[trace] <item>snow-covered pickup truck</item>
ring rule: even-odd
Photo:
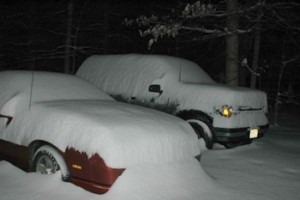
[[[266,115],[267,111],[267,98],[264,92],[247,88],[239,87],[234,87],[217,83],[195,63],[181,58],[167,56],[157,55],[125,54],[127,55],[95,55],[90,57],[85,60],[77,71],[76,75],[91,82],[115,98],[127,102],[146,106],[168,112],[181,118],[189,122],[197,133],[199,138],[202,137],[206,144],[207,148],[212,148],[214,142],[222,144],[226,147],[229,148],[239,145],[251,143],[253,139],[262,137],[269,127]]]

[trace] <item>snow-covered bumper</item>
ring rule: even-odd
[[[267,125],[260,126],[253,128],[248,127],[244,128],[214,128],[214,130],[216,142],[223,143],[236,142],[243,141],[247,141],[262,137],[268,130],[269,128],[269,124],[265,124]]]
[[[223,143],[232,143],[246,141],[250,141],[254,139],[262,137],[268,130],[269,126],[268,119],[266,115],[266,111],[263,106],[259,109],[247,108],[249,109],[243,109],[239,107],[236,112],[233,112],[230,116],[220,115],[216,114],[213,119],[213,123],[215,138],[216,142]]]

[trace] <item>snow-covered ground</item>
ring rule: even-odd
[[[191,160],[183,162],[169,163],[158,165],[138,165],[129,167],[117,181],[109,192],[104,195],[95,195],[71,184],[62,182],[59,174],[45,176],[33,173],[26,173],[13,166],[9,163],[5,161],[0,161],[0,200],[58,200],[107,200],[111,199],[130,200],[156,200],[177,199],[184,200],[188,199],[195,200],[280,200],[295,200],[300,199],[300,122],[299,117],[293,117],[289,118],[285,116],[279,122],[279,126],[272,127],[265,137],[256,141],[250,145],[229,150],[225,150],[222,146],[215,145],[214,149],[202,152],[200,163],[196,160]]]

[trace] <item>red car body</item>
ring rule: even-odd
[[[61,152],[66,162],[70,175],[68,181],[69,181],[91,192],[98,194],[102,194],[108,191],[113,184],[116,180],[122,173],[126,169],[116,169],[108,167],[103,160],[98,154],[94,154],[91,158],[88,158],[87,154],[79,152],[73,148],[65,150],[67,152]],[[32,162],[31,162],[34,150],[34,149],[43,144],[46,144],[43,142],[36,142],[35,144],[28,147],[14,144],[0,139],[0,158],[4,159],[12,163],[22,169],[28,172],[32,172]]]

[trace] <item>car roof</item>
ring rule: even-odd
[[[87,73],[96,73],[99,78],[101,78],[102,69],[104,70],[114,71],[114,74],[118,73],[116,69],[120,70],[126,68],[126,70],[122,70],[123,77],[128,75],[134,71],[139,71],[155,78],[160,77],[167,74],[172,76],[179,81],[198,83],[209,83],[214,82],[209,76],[200,66],[193,62],[182,58],[163,55],[156,55],[134,54],[120,54],[118,55],[95,55],[88,58],[83,62],[78,71],[76,75],[81,77],[85,77]]]
[[[31,96],[33,102],[43,101],[70,99],[112,99],[111,97],[100,90],[91,84],[87,82],[87,81],[73,75],[69,75],[65,74],[52,72],[30,71],[23,71],[6,71],[0,72],[0,89],[1,87],[0,102],[2,102],[6,99],[18,95],[25,97]]]

